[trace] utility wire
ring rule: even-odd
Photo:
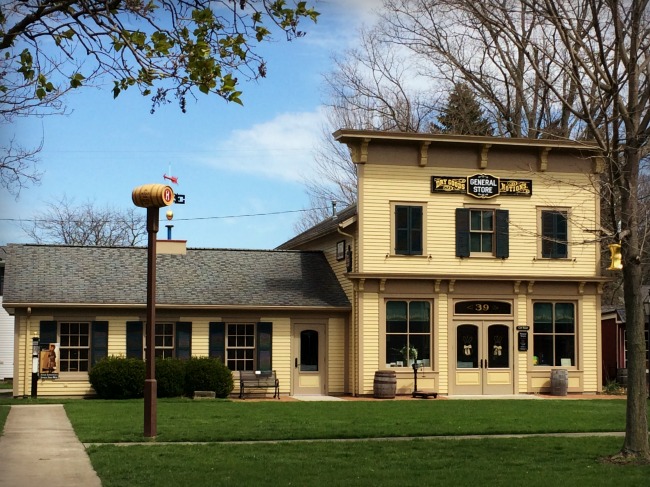
[[[202,217],[186,218],[176,218],[172,221],[187,221],[208,220],[221,219],[240,218],[262,216],[270,216],[295,213],[312,211],[313,210],[324,210],[329,208],[327,207],[322,207],[320,208],[314,208],[295,210],[289,210],[273,212],[248,214],[235,215]],[[54,219],[38,219],[16,218],[0,218],[0,221],[15,222],[50,222]],[[65,220],[69,222],[80,222],[76,220]],[[101,224],[101,220],[96,222]],[[106,222],[112,220],[103,220]]]

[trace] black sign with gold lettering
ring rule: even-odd
[[[500,181],[499,191],[501,196],[532,196],[532,180],[505,179],[501,178]]]
[[[492,301],[467,301],[457,302],[455,305],[455,314],[511,314],[511,304],[506,302]]]
[[[432,176],[431,181],[431,193],[458,193],[465,194],[467,191],[467,179],[465,178],[441,176]]]

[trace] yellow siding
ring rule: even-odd
[[[583,330],[576,331],[582,339],[582,343],[578,351],[582,351],[583,356],[581,362],[584,371],[583,382],[584,392],[600,392],[599,380],[600,350],[598,339],[598,333],[600,326],[599,313],[596,296],[584,296],[581,303],[582,325]]]
[[[360,394],[373,394],[374,374],[379,368],[379,295],[375,293],[364,293],[361,305],[363,316],[361,323],[360,333],[361,339],[361,375]]]
[[[329,319],[328,330],[328,350],[327,354],[328,372],[328,393],[341,395],[345,392],[345,321],[343,318]]]
[[[279,318],[265,317],[260,321],[273,323],[272,350],[272,358],[273,368],[276,372],[279,382],[281,395],[287,395],[290,393],[291,375],[291,358],[292,354],[291,349],[291,325],[290,318]]]
[[[593,232],[588,232],[600,226],[595,220],[598,201],[589,175],[579,174],[516,173],[499,171],[485,171],[497,177],[524,177],[533,181],[533,197],[499,197],[489,200],[481,200],[465,195],[430,194],[430,176],[443,172],[450,176],[465,176],[467,172],[449,169],[377,165],[367,165],[364,169],[366,191],[363,198],[363,231],[361,245],[364,272],[392,272],[404,274],[452,273],[459,275],[483,273],[505,275],[591,276],[596,275],[597,245],[582,245],[584,241],[593,241]],[[509,210],[510,226],[510,257],[506,259],[459,259],[455,257],[455,209],[467,205],[488,204]],[[421,203],[426,205],[426,239],[425,259],[392,255],[391,202]],[[570,260],[534,260],[538,255],[538,238],[537,207],[557,206],[570,208]]]
[[[451,320],[449,314],[449,303],[447,294],[440,293],[438,297],[437,303],[437,315],[434,320],[434,348],[438,354],[438,358],[434,358],[434,362],[437,366],[439,374],[437,393],[446,394],[449,392],[449,372],[450,368],[449,345],[449,327]],[[435,343],[436,339],[439,343]]]
[[[527,323],[527,300],[525,295],[518,294],[515,303],[516,310],[514,335],[513,340],[514,344],[513,351],[516,355],[516,364],[515,368],[517,375],[515,379],[515,393],[528,393],[528,367],[533,348],[533,330],[532,323]],[[528,352],[519,352],[517,346],[518,340],[518,336],[516,328],[517,325],[531,327],[528,331]]]

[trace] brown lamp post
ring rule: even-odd
[[[132,201],[136,206],[147,208],[148,255],[147,272],[147,312],[146,335],[146,375],[144,387],[144,437],[155,437],[157,433],[157,385],[155,377],[155,309],[156,281],[156,237],[159,227],[159,208],[170,205],[174,200],[174,194],[171,187],[161,184],[147,184],[134,189],[132,193]]]

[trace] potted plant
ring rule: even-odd
[[[416,348],[412,346],[406,347],[405,345],[400,351],[400,352],[404,358],[404,362],[410,366],[416,361],[418,356],[418,352]]]

